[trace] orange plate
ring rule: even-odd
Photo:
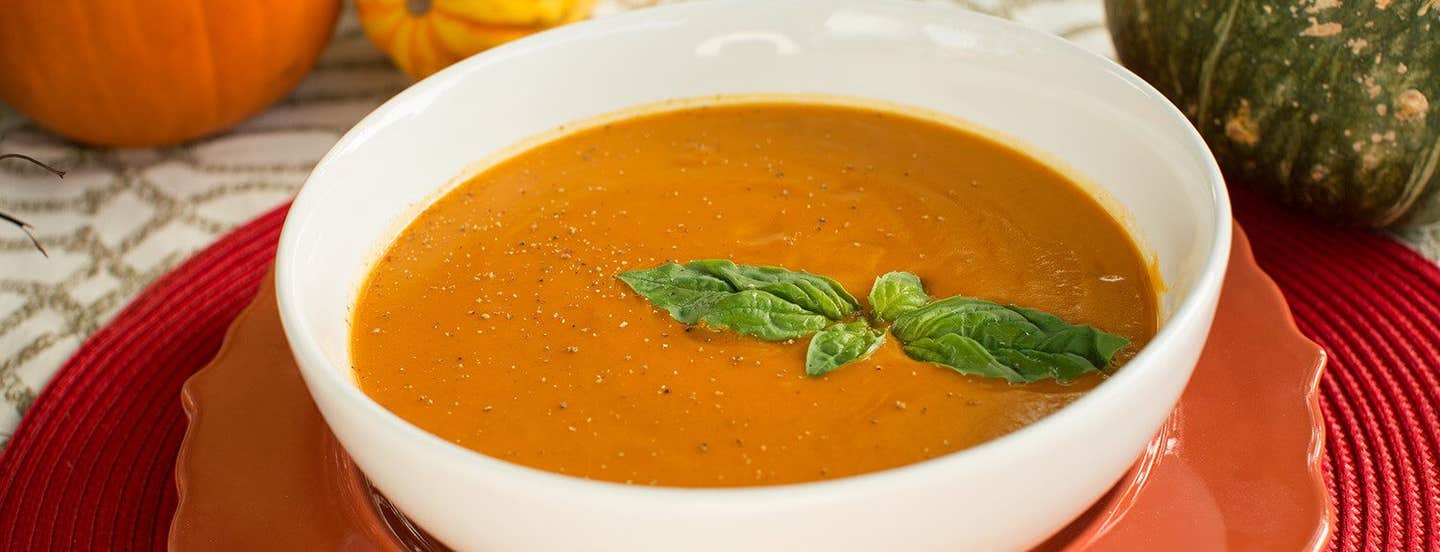
[[[1317,550],[1324,546],[1334,527],[1334,514],[1320,470],[1323,436],[1316,388],[1325,358],[1322,350],[1299,333],[1276,286],[1255,264],[1247,241],[1239,229],[1214,326],[1197,370],[1177,409],[1133,469],[1114,490],[1073,523],[1039,547],[1043,550]],[[170,533],[170,548],[181,550],[415,550],[444,549],[410,524],[373,491],[330,434],[307,393],[292,360],[279,323],[272,282],[269,278],[255,302],[235,321],[216,360],[186,383],[182,399],[191,422],[176,465],[180,500]]]

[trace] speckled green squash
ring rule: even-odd
[[[1106,0],[1109,23],[1120,60],[1174,101],[1200,130],[1231,179],[1264,189],[1273,196],[1328,220],[1377,226],[1440,220],[1440,49],[1440,0]]]

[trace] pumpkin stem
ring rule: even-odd
[[[431,8],[432,0],[406,0],[407,11],[413,15],[418,16],[422,16],[429,12]]]
[[[23,231],[38,251],[48,259],[48,253],[34,235],[32,226],[27,223],[4,212],[0,212],[0,219],[15,225]],[[15,158],[24,160],[43,168],[59,177],[64,178],[65,172],[54,168],[32,157],[26,155],[15,153],[7,153],[5,154],[0,154],[0,160]]]

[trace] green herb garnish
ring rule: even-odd
[[[758,290],[747,290],[727,295],[709,305],[708,309],[701,317],[701,321],[712,327],[727,328],[742,334],[756,337],[769,341],[781,341],[814,333],[829,324],[831,320],[807,310],[785,299],[767,292]]]
[[[877,321],[891,322],[897,317],[920,308],[929,302],[930,298],[925,292],[919,276],[906,272],[891,272],[878,277],[873,284],[869,297],[869,301]]]
[[[703,260],[686,263],[686,267],[724,280],[737,290],[759,290],[774,295],[812,312],[833,320],[840,320],[858,311],[860,303],[838,283],[832,279],[802,271],[795,271],[774,267],[739,265],[727,260]]]
[[[961,296],[956,296],[931,303],[897,318],[890,328],[908,355],[915,359],[942,364],[962,373],[1004,378],[1012,382],[1030,382],[1048,378],[1066,382],[1085,373],[1106,367],[1115,353],[1130,341],[1083,325],[1072,325],[1043,312]]]
[[[806,361],[806,373],[810,376],[820,376],[844,365],[867,357],[883,343],[884,337],[883,330],[872,327],[863,320],[835,324],[817,333],[811,340],[807,350]]]
[[[657,307],[667,310],[675,320],[687,324],[702,322],[710,326],[734,330],[742,334],[772,341],[779,341],[811,334],[858,311],[859,302],[834,280],[805,272],[769,267],[740,265],[724,260],[703,260],[682,265],[671,263],[652,269],[631,271],[620,274],[619,278]]]
[[[1048,379],[1066,381],[1108,367],[1117,351],[1129,345],[1129,340],[1085,325],[1073,325],[1042,311],[962,296],[931,301],[918,276],[905,272],[891,272],[878,277],[869,296],[874,323],[892,322],[890,330],[910,358],[940,364],[964,374],[1000,378],[1016,384]],[[705,325],[771,341],[782,341],[815,333],[807,349],[806,374],[817,377],[868,356],[884,342],[884,331],[855,316],[860,312],[860,303],[832,278],[774,267],[739,265],[727,260],[705,260],[622,273],[618,277],[657,307],[665,309],[680,323]]]

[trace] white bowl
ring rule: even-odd
[[[277,263],[277,293],[285,330],[308,387],[331,429],[367,476],[407,515],[445,543],[466,550],[725,550],[758,549],[889,550],[1006,550],[1034,545],[1075,517],[1117,481],[1155,433],[1187,382],[1211,323],[1230,246],[1231,215],[1220,173],[1199,136],[1167,100],[1131,73],[1060,39],[982,15],[918,2],[715,0],[634,12],[563,27],[470,58],[409,88],[356,125],[317,166],[292,207],[281,240]],[[1074,404],[1022,430],[962,452],[891,470],[819,483],[733,489],[648,488],[589,481],[527,468],[479,454],[434,437],[375,404],[354,385],[348,360],[348,313],[371,259],[415,213],[473,163],[513,143],[572,121],[658,100],[731,93],[819,93],[876,99],[952,114],[1009,135],[1084,175],[1126,213],[1133,233],[1155,254],[1164,281],[1162,329],[1151,343],[1113,377]]]

